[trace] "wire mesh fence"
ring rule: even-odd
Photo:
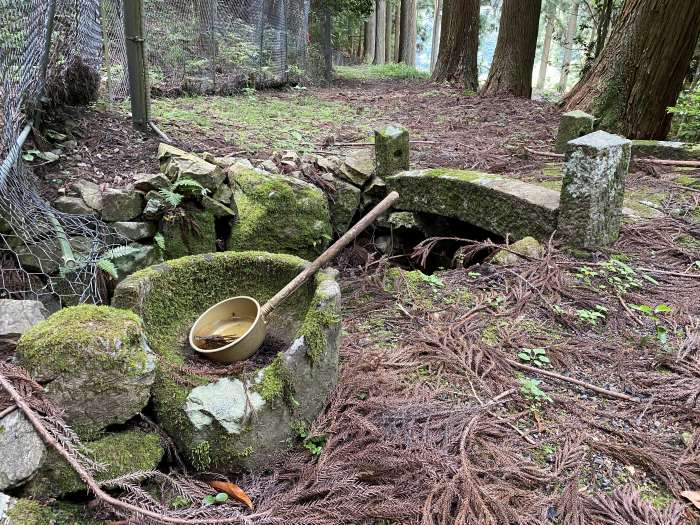
[[[79,106],[101,98],[110,102],[125,100],[129,95],[129,84],[123,0],[0,0],[0,101],[2,105],[0,153],[0,298],[60,298],[63,303],[99,302],[105,299],[106,275],[103,271],[128,241],[95,216],[60,213],[41,197],[33,173],[22,161],[22,144],[44,113],[63,105]],[[211,93],[226,94],[246,86],[254,87],[285,83],[290,67],[305,68],[310,0],[144,0],[148,74],[153,96],[186,93]]]

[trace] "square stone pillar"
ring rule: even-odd
[[[569,142],[564,171],[563,187],[561,193],[558,223],[558,232],[570,246],[577,248],[594,249],[611,244],[619,237],[626,176],[628,172],[631,150],[631,140],[602,131],[598,131]]]
[[[555,151],[559,153],[565,153],[566,151],[568,142],[582,136],[593,132],[595,119],[594,116],[579,110],[576,110],[563,114],[561,120],[555,143]]]
[[[399,125],[394,124],[375,131],[376,175],[382,179],[389,176],[409,169],[409,133],[407,129]]]

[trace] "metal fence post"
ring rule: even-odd
[[[145,47],[143,11],[143,0],[124,0],[124,27],[128,67],[132,118],[134,126],[143,129],[147,128],[150,120],[150,95],[148,85],[148,77],[145,54]]]

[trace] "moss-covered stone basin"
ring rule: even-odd
[[[260,352],[270,356],[265,362],[255,355],[252,362],[225,369],[194,354],[187,343],[187,334],[198,316],[211,306],[229,297],[243,295],[254,297],[263,304],[309,264],[298,257],[260,252],[226,252],[186,257],[148,268],[132,275],[117,287],[112,306],[131,309],[142,317],[149,342],[159,361],[153,395],[157,419],[193,467],[199,471],[212,470],[230,472],[242,469],[264,469],[272,458],[292,446],[300,422],[311,423],[322,409],[327,395],[337,381],[340,328],[340,291],[333,270],[320,272],[272,314],[268,328],[268,337]],[[207,373],[207,368],[216,370],[216,376]]]

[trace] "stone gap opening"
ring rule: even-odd
[[[455,254],[466,243],[456,240],[444,240],[439,242],[428,256],[424,267],[411,257],[416,246],[427,239],[437,237],[447,237],[481,242],[489,239],[495,243],[505,243],[505,238],[466,222],[434,214],[413,212],[394,212],[387,218],[379,222],[374,234],[374,245],[380,252],[390,256],[399,256],[394,259],[395,264],[406,269],[419,269],[424,273],[429,275],[437,271],[452,268]],[[484,249],[478,251],[465,266],[474,266],[484,261],[494,250]]]

